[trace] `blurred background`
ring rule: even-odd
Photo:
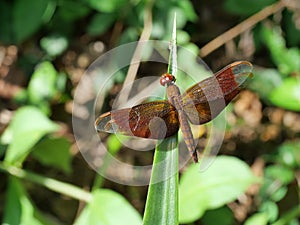
[[[213,0],[209,1],[135,0],[128,1],[120,0],[42,0],[36,1],[12,0],[0,0],[0,188],[0,218],[4,224],[141,224],[148,186],[137,187],[117,184],[101,177],[91,169],[78,151],[72,131],[72,103],[75,89],[88,66],[98,57],[113,48],[125,43],[141,40],[169,40],[171,36],[173,16],[176,11],[178,44],[190,50],[203,59],[213,72],[234,61],[247,60],[254,64],[254,75],[247,87],[226,109],[227,128],[224,141],[219,154],[230,156],[249,169],[259,180],[256,184],[243,189],[243,194],[237,192],[231,200],[220,200],[221,204],[202,207],[197,215],[179,215],[181,224],[229,225],[234,224],[299,224],[300,208],[299,204],[300,162],[300,0]],[[138,153],[126,150],[114,136],[104,135],[103,139],[109,150],[121,160],[135,164],[151,164],[154,152]],[[113,100],[119,92],[126,77],[127,70],[122,70],[108,87],[99,113],[109,111]],[[164,68],[143,63],[136,76],[145,75],[160,76]],[[210,124],[202,127],[199,145],[203,148]],[[189,176],[189,163],[181,172],[181,176]],[[189,198],[181,207],[190,208]],[[186,179],[182,179],[182,186],[188,187]],[[92,197],[97,200],[85,207]],[[184,188],[187,194],[190,188]]]

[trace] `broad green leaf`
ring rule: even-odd
[[[296,77],[289,77],[285,79],[284,79],[281,85],[270,93],[270,101],[275,105],[289,110],[300,111],[300,80]]]
[[[245,225],[267,225],[268,223],[268,217],[267,213],[257,213],[248,218],[246,222],[245,221]]]
[[[205,172],[199,172],[200,168],[198,164],[192,165],[188,168],[182,176],[179,188],[179,219],[181,223],[186,223],[194,221],[200,218],[206,210],[218,208],[234,200],[239,196],[252,184],[258,181],[258,180],[252,173],[247,164],[240,160],[234,157],[224,156],[219,156],[214,162]]]
[[[112,26],[112,25],[116,18],[116,15],[112,13],[107,14],[103,13],[101,13],[94,15],[94,16],[89,24],[87,28],[88,33],[91,35],[100,35],[106,31],[107,31],[110,26]]]
[[[55,167],[69,174],[71,171],[71,160],[70,147],[71,145],[69,141],[65,138],[61,137],[62,138],[47,137],[35,145],[31,154],[43,164],[47,166],[50,166]]]
[[[15,39],[18,43],[23,41],[27,38],[31,36],[35,32],[36,32],[43,23],[48,21],[52,16],[55,10],[55,1],[47,0],[32,1],[16,0],[13,6],[13,21],[12,26],[14,30]]]
[[[267,6],[271,4],[276,2],[276,0],[242,0],[244,1],[236,0],[226,0],[225,3],[225,9],[229,12],[233,14],[239,15],[243,15],[248,16],[257,12]]]
[[[178,141],[177,137],[170,137],[172,138],[164,139],[163,141],[156,149],[154,159],[151,177],[143,219],[143,225],[150,225],[154,224],[159,225],[177,225],[178,223],[178,156],[178,149],[175,147],[178,145]],[[156,181],[161,180],[160,183]],[[161,161],[164,164],[160,164]]]
[[[23,225],[52,225],[57,224],[50,219],[44,216],[37,210],[31,202],[26,193],[21,183],[16,178],[10,177],[8,183],[6,197],[6,201],[4,207],[3,224],[16,225],[22,224]]]
[[[24,195],[22,188],[21,190],[21,186],[19,183],[16,179],[17,178],[10,177],[8,182],[6,195],[4,207],[3,223],[6,224],[15,224],[13,225],[21,224],[21,216],[22,212],[20,199],[25,196]]]
[[[11,122],[3,135],[5,138],[5,142],[9,144],[5,157],[5,161],[9,163],[17,165],[21,165],[23,161],[29,153],[31,149],[45,134],[53,132],[57,130],[58,126],[50,120],[38,109],[34,107],[30,106],[24,106],[26,107],[19,108],[15,114]]]
[[[233,212],[227,207],[223,207],[213,210],[211,210],[207,211],[201,219],[201,222],[205,225],[217,224],[218,225],[230,225],[234,224],[234,219]]]
[[[80,225],[84,224],[95,225],[109,225],[124,224],[137,225],[141,225],[141,218],[139,214],[127,201],[124,197],[117,193],[107,189],[99,189],[93,192],[93,198],[91,202],[86,206],[79,217],[76,221],[74,225]]]
[[[52,64],[52,63],[46,61],[38,65],[33,74],[29,84],[28,87],[28,96],[31,103],[37,104],[45,100],[50,100],[56,93],[56,86],[57,72]]]
[[[162,143],[156,146],[151,176],[145,209],[143,219],[143,225],[178,225],[178,135],[162,140]],[[170,47],[169,65],[167,70],[168,74],[177,75],[177,63],[176,24],[176,14],[174,17],[172,36]]]
[[[109,0],[111,1],[103,0],[87,0],[90,6],[96,10],[97,10],[100,12],[109,13],[114,12],[122,8],[126,4],[128,4],[128,1],[124,0]]]

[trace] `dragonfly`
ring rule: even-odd
[[[198,159],[195,141],[191,129],[190,123],[198,125],[204,124],[210,121],[220,114],[223,110],[245,87],[245,81],[252,76],[252,71],[253,67],[251,63],[247,61],[239,61],[230,64],[214,74],[214,75],[205,79],[194,85],[181,94],[179,88],[175,83],[176,79],[173,75],[167,73],[162,75],[160,79],[160,84],[166,87],[167,100],[161,100],[148,102],[137,105],[130,108],[119,109],[104,113],[97,118],[95,122],[95,127],[97,132],[120,133],[124,135],[153,139],[164,139],[176,135],[180,127],[183,139],[195,163],[197,163]]]

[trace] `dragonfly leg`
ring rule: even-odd
[[[195,163],[198,163],[198,157],[196,149],[195,148],[192,154],[193,159]]]

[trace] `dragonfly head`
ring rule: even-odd
[[[176,79],[173,75],[166,73],[167,74],[163,74],[160,79],[160,83],[162,86],[166,86],[167,84],[167,86],[171,84],[175,84],[173,83],[177,80]]]

